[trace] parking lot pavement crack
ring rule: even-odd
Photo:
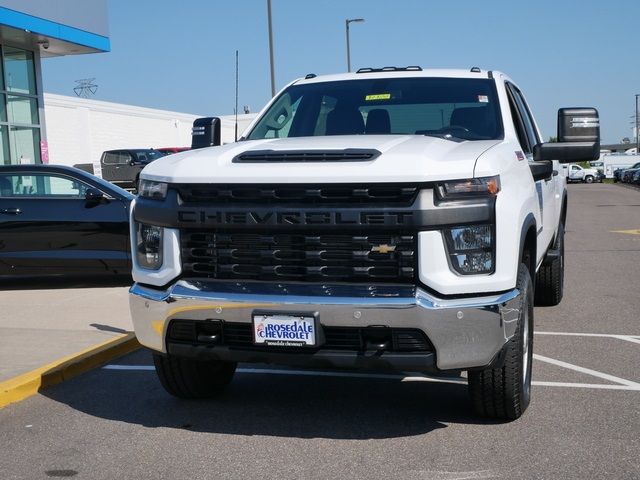
[[[558,360],[547,357],[537,354],[533,354],[533,358],[537,360],[555,365],[575,371],[583,373],[607,380],[615,383],[629,387],[640,389],[640,383],[635,382],[618,377],[594,370],[582,367]]]

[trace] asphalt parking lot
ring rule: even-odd
[[[468,405],[465,377],[433,378],[373,373],[307,372],[243,364],[225,396],[212,401],[186,402],[169,397],[159,385],[147,351],[136,352],[0,411],[0,462],[3,479],[75,478],[90,479],[137,478],[142,479],[295,478],[503,479],[640,479],[640,240],[640,191],[616,185],[570,185],[569,219],[566,234],[566,263],[565,298],[559,307],[535,309],[534,383],[532,403],[523,418],[511,423],[487,422],[473,416]]]

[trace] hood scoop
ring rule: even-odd
[[[358,162],[371,161],[381,155],[380,151],[373,149],[363,149],[349,148],[351,149],[311,150],[254,150],[246,151],[234,157],[232,163],[315,163],[338,162]]]

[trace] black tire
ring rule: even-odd
[[[594,177],[590,175],[589,175],[585,177],[584,181],[589,184],[593,183],[594,179]]]
[[[153,358],[156,372],[163,387],[170,394],[179,398],[190,399],[210,398],[220,394],[231,381],[236,369],[237,363],[217,361],[198,361],[180,357],[166,356],[154,353]]]
[[[517,287],[521,293],[519,308],[520,312],[516,331],[512,338],[508,341],[504,355],[504,364],[499,368],[490,368],[483,370],[468,372],[468,383],[470,398],[474,411],[479,415],[495,419],[514,420],[520,417],[529,405],[531,396],[531,374],[533,343],[533,292],[531,279],[528,269],[523,263],[519,265]]]
[[[554,306],[559,304],[563,298],[564,278],[564,227],[561,222],[558,227],[558,231],[552,248],[560,252],[559,256],[549,262],[545,261],[540,267],[536,276],[535,295],[535,306]]]

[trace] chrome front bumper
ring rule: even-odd
[[[271,310],[279,312],[317,312],[321,325],[353,327],[382,326],[422,329],[435,348],[437,368],[443,370],[464,369],[489,365],[516,330],[520,292],[516,289],[497,295],[449,300],[440,299],[419,288],[398,286],[328,285],[279,284],[222,282],[186,279],[178,281],[166,290],[159,290],[134,284],[130,291],[130,306],[136,334],[141,344],[159,352],[168,352],[165,340],[169,322],[173,319],[206,320],[210,319],[250,323],[253,310]],[[233,359],[243,361],[237,351]],[[277,354],[270,360],[277,364]]]

